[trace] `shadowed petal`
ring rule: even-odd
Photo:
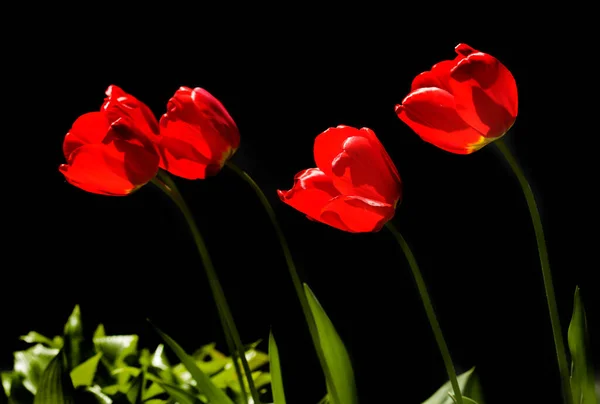
[[[377,232],[382,228],[385,223],[392,219],[395,213],[395,207],[389,204],[372,200],[358,196],[340,195],[329,202],[323,209],[321,216],[321,221],[333,227],[352,233]]]
[[[416,132],[423,140],[449,152],[460,154],[468,154],[483,146],[483,136],[463,120],[458,114],[455,107],[454,98],[451,94],[438,88],[422,88],[410,94],[404,99],[402,105],[396,105],[396,111],[398,117]]]
[[[64,175],[68,182],[86,191],[98,194],[121,196],[129,194],[152,179],[158,170],[158,156],[142,148],[123,141],[115,140],[108,144],[90,144],[79,147],[71,153],[67,164],[63,164],[59,168],[60,172]]]
[[[508,131],[515,121],[518,111],[518,98],[516,82],[509,70],[495,58],[487,54],[478,52],[471,54],[460,62],[451,70],[450,84],[455,100],[457,112],[468,124],[475,128],[486,137],[495,138],[501,136]]]

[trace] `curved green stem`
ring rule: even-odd
[[[235,368],[240,383],[240,387],[246,404],[248,401],[244,380],[237,358],[241,360],[253,401],[256,404],[260,403],[259,397],[252,378],[252,374],[245,356],[245,350],[235,324],[221,285],[211,260],[207,247],[190,210],[173,181],[166,172],[160,170],[156,178],[151,181],[171,198],[181,211],[189,227],[203,264],[213,296],[215,300],[226,338],[227,343],[232,354]]]
[[[555,295],[546,244],[541,220],[539,212],[532,189],[521,168],[507,146],[501,138],[494,142],[501,152],[517,178],[524,193],[532,220],[536,238],[547,302],[551,323],[556,351],[560,375],[562,380],[564,400],[568,404],[572,404],[572,397],[568,364]]]
[[[298,298],[300,302],[319,361],[326,378],[329,389],[335,403],[339,403],[338,395],[328,366],[321,348],[317,328],[299,276],[296,268],[286,239],[280,226],[274,211],[269,201],[262,190],[248,174],[230,161],[225,164],[246,182],[248,183],[255,192],[266,211],[274,228],[284,254],[288,269],[290,275]]]
[[[404,253],[406,257],[410,267],[423,303],[430,325],[432,329],[439,349],[443,359],[444,364],[458,404],[463,404],[463,399],[458,382],[456,372],[448,348],[442,333],[441,328],[436,316],[431,299],[427,290],[426,285],[414,256],[409,246],[401,234],[391,222],[387,222],[386,226],[394,236]]]

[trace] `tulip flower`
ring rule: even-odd
[[[99,112],[91,112],[78,118],[64,140],[63,150],[67,163],[60,166],[59,170],[71,184],[91,193],[116,196],[128,195],[150,181],[161,167],[174,175],[188,179],[201,179],[217,174],[239,146],[239,134],[236,124],[221,103],[204,89],[181,87],[168,103],[167,108],[159,123],[148,106],[115,85],[110,85],[106,91],[106,97]]]
[[[469,154],[480,149],[487,144],[501,137],[512,127],[518,113],[518,98],[516,82],[510,71],[493,56],[476,50],[465,44],[458,44],[455,49],[457,56],[454,60],[445,60],[434,65],[431,70],[419,74],[412,82],[411,91],[395,109],[398,117],[416,132],[423,140],[449,152],[460,154]]]
[[[59,169],[69,183],[91,193],[115,196],[125,196],[135,191],[148,182],[156,175],[159,165],[159,157],[152,140],[157,136],[153,130],[157,128],[157,124],[148,107],[116,86],[110,86],[106,92],[107,97],[100,112],[90,112],[79,117],[65,137],[62,150],[68,163],[60,165]]]
[[[293,188],[287,191],[278,190],[278,195],[282,201],[306,215],[309,219],[321,222],[341,230],[354,233],[379,231],[394,215],[396,206],[401,197],[402,185],[397,169],[373,131],[367,128],[358,129],[347,126],[339,126],[327,130],[316,137],[314,145],[314,156],[317,168],[310,168],[299,173],[295,176]]]
[[[161,159],[160,166],[174,175],[188,179],[202,179],[217,174],[222,168],[225,163],[235,152],[239,146],[240,137],[237,126],[225,108],[217,99],[204,89],[200,88],[191,89],[187,87],[181,87],[168,102],[167,111],[160,120],[160,132],[161,138],[159,144]]]

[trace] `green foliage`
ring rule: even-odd
[[[574,404],[597,404],[598,402],[595,385],[593,363],[589,354],[589,339],[585,311],[581,296],[579,287],[575,289],[573,313],[568,330],[568,344],[571,355],[571,386]]]
[[[328,398],[332,404],[358,404],[358,399],[351,360],[343,342],[337,332],[333,324],[314,294],[307,284],[304,284],[304,289],[312,315],[315,321],[318,333],[319,343],[324,355],[326,364],[330,369],[332,380],[327,382]]]
[[[93,335],[88,337],[83,334],[80,309],[77,305],[65,325],[63,335],[50,338],[33,331],[20,338],[31,347],[14,353],[14,368],[10,371],[1,373],[0,404],[204,404],[230,404],[242,402],[242,393],[234,368],[232,359],[216,349],[215,344],[204,345],[190,355],[186,354],[176,342],[165,334],[160,333],[182,363],[170,363],[162,344],[151,351],[140,347],[138,335],[107,335],[102,324],[97,327]],[[271,374],[264,370],[269,361],[268,354],[257,349],[255,343],[246,348],[246,356],[256,385],[262,395],[269,394]]]
[[[474,372],[475,368],[472,368],[457,377],[458,382],[463,398],[464,404],[485,404],[480,383]],[[421,404],[452,404],[456,402],[454,398],[453,390],[450,381],[448,381],[443,385],[428,399]]]
[[[272,381],[271,382],[273,397],[274,404],[286,404],[284,389],[280,365],[279,354],[278,348],[276,342],[272,333],[270,333],[269,338],[269,346],[268,351],[270,364],[271,374]]]

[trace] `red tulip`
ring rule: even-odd
[[[161,139],[159,143],[159,147],[161,158],[160,166],[174,175],[189,179],[201,179],[217,174],[226,162],[235,152],[239,146],[240,138],[237,126],[223,105],[207,91],[201,88],[190,89],[182,86],[168,102],[167,111],[160,120],[160,129]]]
[[[516,118],[518,110],[518,98],[516,82],[510,71],[493,56],[476,50],[465,44],[458,44],[455,49],[458,56],[453,60],[443,61],[433,66],[431,70],[421,73],[412,82],[411,91],[396,108],[399,118],[414,130],[423,140],[449,152],[460,154],[469,154],[504,135],[512,126]]]
[[[317,167],[302,171],[295,176],[293,189],[286,191],[277,190],[281,200],[306,215],[310,219],[324,223],[341,230],[354,233],[379,231],[394,215],[396,206],[401,197],[402,185],[397,169],[373,131],[367,128],[358,129],[346,126],[340,126],[328,129],[316,137],[314,147],[314,156]]]
[[[115,86],[110,86],[106,92],[107,97],[100,112],[93,112],[82,115],[76,120],[64,139],[63,150],[67,163],[60,166],[59,169],[69,183],[86,191],[98,194],[117,196],[127,195],[141,187],[153,178],[158,170],[159,158],[152,140],[156,135],[153,130],[157,125],[149,110],[145,105]]]

